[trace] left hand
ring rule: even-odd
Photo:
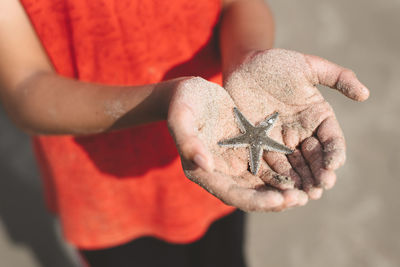
[[[295,150],[295,152],[289,155],[273,152],[264,152],[264,158],[271,169],[280,174],[291,177],[296,183],[297,188],[303,189],[311,199],[318,199],[322,193],[322,188],[329,189],[335,184],[336,176],[334,171],[345,162],[345,143],[344,136],[332,109],[315,86],[319,84],[334,88],[353,100],[360,101],[366,100],[369,95],[368,89],[360,83],[353,72],[316,56],[306,55],[297,52],[280,49],[273,49],[259,52],[255,52],[246,58],[240,66],[224,78],[224,87],[231,96],[237,106],[250,121],[257,124],[275,111],[279,113],[278,120],[271,132],[271,137]]]

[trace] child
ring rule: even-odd
[[[0,26],[0,58],[1,100],[10,117],[25,131],[32,134],[35,151],[43,175],[47,201],[51,210],[59,215],[65,238],[79,249],[91,266],[185,266],[244,266],[241,249],[243,219],[241,213],[232,213],[235,206],[245,210],[279,210],[305,204],[308,198],[320,198],[323,186],[330,187],[334,184],[334,170],[344,162],[344,141],[332,111],[324,103],[322,112],[306,112],[296,117],[298,111],[290,108],[296,103],[307,109],[317,102],[307,102],[304,97],[325,103],[313,89],[316,83],[335,87],[355,100],[366,100],[368,93],[351,72],[321,59],[296,53],[271,50],[273,39],[273,21],[269,10],[263,0],[235,0],[222,3],[218,0],[186,1],[182,0],[164,1],[101,0],[97,1],[58,0],[3,0],[0,4],[2,22]],[[270,185],[277,174],[292,178],[297,188],[274,185],[281,190],[259,189],[259,179],[254,183],[254,177],[238,181],[233,174],[244,173],[243,166],[248,166],[243,157],[225,156],[221,150],[212,150],[206,135],[197,134],[195,129],[202,133],[200,122],[205,122],[205,129],[213,130],[226,123],[231,133],[235,130],[233,117],[220,118],[222,113],[206,106],[221,107],[227,115],[234,102],[241,109],[245,109],[239,92],[247,94],[246,87],[238,88],[238,81],[258,80],[245,74],[244,67],[258,66],[266,70],[277,63],[287,70],[286,76],[271,71],[272,80],[278,77],[273,86],[262,87],[260,92],[269,106],[283,112],[285,125],[301,125],[316,113],[315,123],[295,132],[290,126],[286,129],[289,134],[274,134],[292,148],[304,147],[303,155],[298,148],[289,160],[281,154],[266,153],[266,161],[271,169],[258,177]],[[295,87],[291,99],[270,90],[279,90],[292,69],[297,71],[290,81]],[[182,158],[183,166],[188,177],[219,198],[213,196],[186,178],[178,156]],[[225,163],[234,167],[232,173],[222,172]],[[225,216],[206,233],[210,224]],[[219,117],[221,125],[210,126]],[[223,82],[227,91],[214,84]],[[214,83],[190,76],[199,75]],[[308,84],[298,77],[310,77]],[[221,65],[218,55],[218,37],[221,57]],[[317,138],[311,138],[318,125]],[[309,69],[301,69],[305,61]],[[238,165],[231,164],[238,157]],[[301,134],[296,140],[294,132]],[[190,244],[185,246],[171,244]]]

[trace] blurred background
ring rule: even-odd
[[[269,0],[277,22],[277,46],[323,57],[354,70],[358,76],[371,90],[371,98],[365,103],[354,103],[328,88],[320,88],[324,95],[333,106],[344,131],[348,147],[347,164],[338,171],[338,184],[318,201],[312,201],[305,207],[280,213],[252,214],[248,215],[246,251],[249,267],[274,266],[286,267],[290,266],[325,267],[349,266],[354,267],[400,267],[400,203],[398,191],[400,184],[400,84],[400,0],[367,1],[363,0],[313,0],[289,1]],[[79,267],[73,250],[61,240],[56,219],[46,212],[42,195],[41,183],[32,153],[29,138],[13,126],[0,106],[0,266],[37,267],[45,266],[70,267]]]

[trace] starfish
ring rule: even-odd
[[[264,150],[269,151],[274,151],[289,154],[294,151],[284,145],[279,143],[268,137],[268,134],[272,128],[278,117],[278,111],[271,115],[257,126],[255,126],[245,118],[243,114],[235,107],[234,110],[240,130],[242,133],[241,135],[225,140],[218,142],[219,146],[223,146],[236,148],[241,147],[249,147],[249,151],[250,155],[249,160],[250,170],[253,175],[256,175],[260,167],[261,163],[261,158]]]

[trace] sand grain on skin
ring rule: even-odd
[[[298,137],[300,141],[311,134],[325,118],[326,114],[332,111],[331,107],[323,100],[322,96],[314,85],[318,83],[318,78],[312,71],[304,56],[298,52],[281,49],[273,49],[266,52],[262,52],[255,55],[242,65],[234,72],[230,76],[226,81],[225,88],[241,111],[246,116],[254,123],[259,123],[267,116],[278,110],[280,115],[276,124],[270,136],[278,141],[282,142],[282,132],[297,132],[301,134]]]
[[[251,175],[248,171],[248,149],[244,148],[233,149],[219,146],[218,142],[224,139],[239,135],[240,131],[236,122],[233,110],[234,105],[233,101],[229,95],[223,88],[216,84],[204,80],[200,78],[194,78],[184,82],[185,91],[183,89],[182,96],[186,102],[190,104],[193,111],[196,115],[195,129],[194,130],[198,136],[209,150],[213,153],[217,171],[230,176],[240,185],[254,188],[264,184],[258,177]]]
[[[125,110],[121,102],[117,100],[113,100],[115,101],[109,101],[105,102],[104,106],[105,110],[105,114],[110,117],[114,119],[117,119],[124,115],[126,111]]]
[[[245,63],[227,79],[225,87],[240,109],[245,112],[254,113],[253,120],[261,120],[264,115],[272,113],[274,110],[267,106],[267,100],[272,97],[275,101],[282,102],[286,104],[297,104],[298,93],[301,92],[302,98],[312,97],[315,91],[311,88],[307,91],[309,94],[304,95],[304,88],[310,87],[313,83],[312,81],[316,79],[312,74],[310,68],[303,55],[297,52],[280,49],[276,49],[255,55],[252,59]],[[251,107],[255,110],[252,112],[245,107]]]

